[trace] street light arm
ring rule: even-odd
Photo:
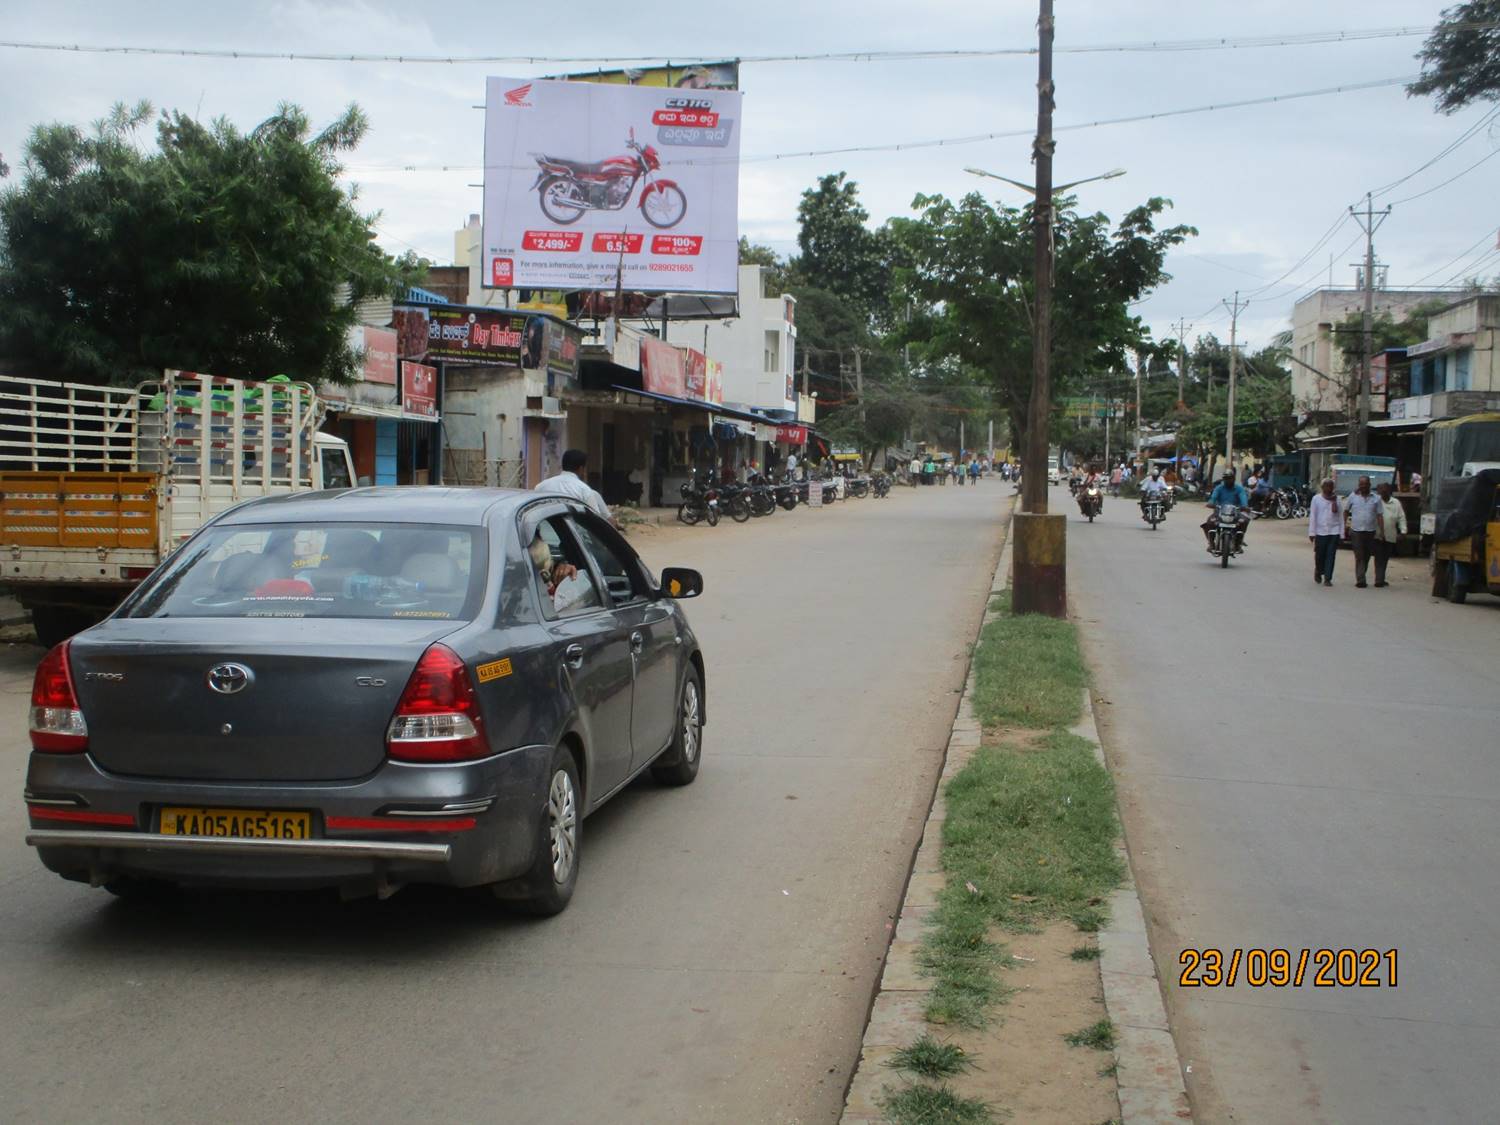
[[[1051,194],[1055,195],[1072,188],[1091,182],[1115,178],[1126,174],[1125,169],[1115,169],[1103,174],[1085,178],[1053,187]],[[978,176],[996,179],[1021,189],[1034,196],[1037,192],[1035,187],[986,170],[974,167],[965,167],[963,171]]]

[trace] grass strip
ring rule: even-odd
[[[998,596],[993,604],[999,615],[982,630],[980,643],[974,654],[975,687],[974,708],[977,716],[986,727],[1002,725],[1042,729],[1070,726],[1081,718],[1081,699],[1087,676],[1073,623],[1039,615],[1012,616],[1009,592]]]
[[[1124,876],[1123,866],[1114,849],[1117,827],[1112,780],[1096,761],[1089,741],[1057,730],[1023,752],[983,746],[948,786],[942,862],[948,877],[917,958],[921,969],[935,979],[925,1014],[934,1023],[970,1027],[983,1027],[996,1003],[1009,991],[995,972],[1009,960],[1004,948],[989,937],[993,927],[1024,931],[1056,918],[1068,918],[1083,929],[1097,929],[1104,916],[1100,901]]]
[[[995,1119],[988,1105],[976,1099],[962,1097],[946,1086],[935,1087],[919,1084],[888,1091],[880,1106],[891,1125],[992,1125]]]
[[[942,1042],[925,1033],[910,1045],[897,1051],[885,1064],[889,1067],[925,1078],[934,1080],[953,1076],[973,1068],[973,1062],[957,1044]]]

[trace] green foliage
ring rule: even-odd
[[[1068,726],[1080,718],[1082,694],[1088,679],[1078,644],[1076,628],[1071,622],[1033,614],[1011,616],[1008,593],[999,598],[999,615],[986,626],[974,658],[975,689],[974,710],[985,726],[1005,725],[1041,729]]]
[[[885,1064],[891,1068],[911,1073],[927,1079],[937,1079],[954,1076],[973,1068],[973,1062],[959,1045],[940,1041],[929,1034],[924,1033],[909,1046],[898,1050]]]
[[[356,367],[345,333],[357,320],[351,302],[396,291],[417,278],[421,267],[413,259],[393,260],[373,244],[372,216],[362,215],[337,181],[339,157],[359,144],[369,125],[357,105],[316,134],[302,109],[287,104],[247,134],[222,119],[206,124],[171,110],[157,117],[155,150],[142,146],[139,135],[154,115],[148,102],[132,107],[117,106],[88,132],[67,124],[38,124],[26,145],[20,181],[0,192],[0,349],[45,371],[89,381],[129,384],[176,367],[255,379],[286,373],[303,380],[348,380]]]
[[[1468,0],[1444,11],[1418,56],[1422,63],[1422,75],[1406,88],[1409,96],[1434,96],[1439,112],[1450,114],[1476,101],[1500,100],[1500,0]]]
[[[1437,298],[1417,304],[1397,322],[1389,310],[1377,310],[1372,317],[1372,356],[1378,356],[1388,348],[1406,347],[1427,340],[1429,319],[1449,305],[1447,301]],[[1364,351],[1362,312],[1352,312],[1334,327],[1334,335],[1340,350],[1343,371],[1349,374],[1344,392],[1351,394],[1357,391]]]
[[[868,319],[885,309],[888,303],[889,251],[884,234],[868,228],[869,215],[858,199],[858,186],[841,172],[820,177],[816,188],[805,190],[798,208],[799,224],[797,271],[807,288],[826,290],[849,304],[862,319]]]
[[[1069,954],[1070,958],[1076,961],[1090,961],[1099,960],[1101,951],[1099,947],[1086,945],[1074,948]]]
[[[1112,1050],[1115,1045],[1115,1030],[1111,1021],[1106,1018],[1076,1032],[1064,1034],[1063,1039],[1071,1046],[1081,1046],[1099,1050]]]
[[[892,1091],[888,1089],[881,1105],[888,1121],[895,1125],[991,1125],[995,1119],[988,1105],[976,1099],[962,1097],[946,1086],[936,1087],[918,1084]]]
[[[790,271],[788,263],[771,247],[760,244],[751,243],[743,234],[739,239],[739,251],[738,260],[741,265],[761,265],[765,272],[767,295],[775,296],[788,291],[790,287]]]
[[[999,408],[1009,415],[1012,435],[1023,433],[1030,392],[1034,291],[1031,210],[992,205],[976,192],[956,202],[941,196],[917,196],[918,218],[892,221],[892,234],[904,260],[896,274],[922,303],[907,330],[908,338],[926,341],[930,352],[973,371],[994,390]],[[1126,368],[1129,355],[1149,344],[1149,332],[1129,306],[1166,279],[1163,265],[1167,251],[1197,231],[1181,225],[1157,231],[1156,221],[1170,204],[1157,197],[1129,211],[1112,231],[1106,215],[1078,213],[1071,197],[1057,197],[1054,234],[1056,246],[1051,345],[1054,403],[1083,387],[1091,371]]]

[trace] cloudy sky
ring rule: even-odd
[[[1294,299],[1319,284],[1351,285],[1360,232],[1348,218],[1316,251],[1313,247],[1363,194],[1408,176],[1475,125],[1481,126],[1450,154],[1375,199],[1395,206],[1376,243],[1393,287],[1456,281],[1468,273],[1500,274],[1498,246],[1500,159],[1466,170],[1500,148],[1500,125],[1481,124],[1485,107],[1443,118],[1397,85],[1252,107],[1059,132],[1056,177],[1064,182],[1123,166],[1126,176],[1080,189],[1084,205],[1115,215],[1152,194],[1173,199],[1172,219],[1197,226],[1201,235],[1168,260],[1173,279],[1139,308],[1159,337],[1171,334],[1178,318],[1227,338],[1228,314],[1218,302],[1238,289],[1254,298],[1239,323],[1252,347],[1287,325]],[[4,40],[190,48],[395,54],[649,56],[680,61],[788,53],[1018,47],[1034,42],[1035,4],[1028,0],[847,0],[688,5],[645,0],[622,4],[452,0],[439,6],[364,0],[49,2],[0,1]],[[25,134],[39,120],[89,123],[116,101],[140,99],[251,127],[283,100],[299,103],[320,123],[357,101],[371,117],[372,133],[348,163],[365,207],[379,211],[383,245],[450,261],[454,229],[480,207],[483,85],[487,73],[537,77],[564,69],[554,64],[448,65],[263,61],[60,53],[0,48],[0,150],[16,175]],[[1197,0],[1187,3],[1058,0],[1057,125],[1074,124],[1412,76],[1421,37],[1207,51],[1065,53],[1067,47],[1431,26],[1442,0]],[[1035,125],[1035,59],[1023,56],[960,60],[746,63],[743,154],[751,157],[1027,130]],[[746,160],[740,175],[741,232],[784,251],[794,247],[798,194],[824,172],[847,170],[876,222],[908,212],[914,194],[983,191],[1017,203],[1013,190],[963,173],[967,164],[1029,180],[1029,139],[1018,137],[943,148]]]

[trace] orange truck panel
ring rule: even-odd
[[[0,540],[5,544],[46,547],[156,549],[158,542],[157,475],[150,473],[0,471]]]

